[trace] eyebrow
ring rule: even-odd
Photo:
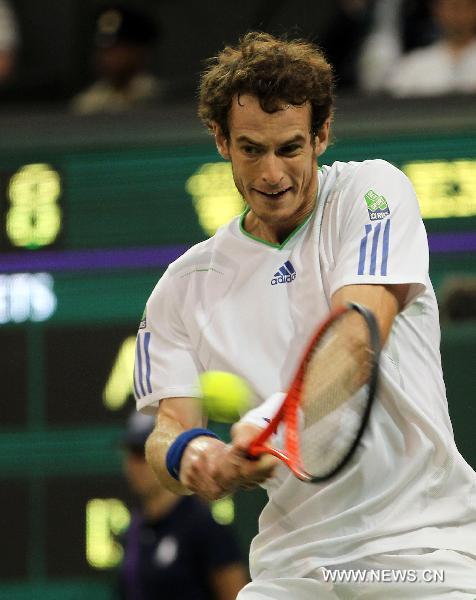
[[[305,137],[301,134],[296,134],[295,136],[279,144],[282,147],[290,145],[297,142],[305,142]],[[251,139],[245,135],[242,135],[237,138],[236,142],[241,143],[245,142],[257,146],[264,146],[261,143]]]

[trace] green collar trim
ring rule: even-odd
[[[272,243],[262,239],[246,231],[244,227],[244,220],[247,214],[250,210],[250,208],[246,207],[243,213],[240,215],[239,226],[242,233],[249,238],[264,245],[280,250],[283,249],[288,242],[306,225],[311,218],[314,212],[317,205],[317,201],[315,206],[311,212],[302,223],[295,228],[281,244],[276,243]]]

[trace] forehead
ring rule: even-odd
[[[257,142],[267,142],[283,140],[300,135],[306,137],[310,135],[311,115],[311,108],[309,103],[299,106],[283,104],[282,109],[272,113],[268,113],[262,109],[257,98],[251,95],[234,96],[228,118],[229,129],[231,137],[235,139],[240,136],[245,136]]]

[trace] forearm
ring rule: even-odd
[[[203,414],[200,400],[193,398],[168,398],[161,401],[155,427],[146,444],[146,460],[156,474],[162,485],[173,493],[184,495],[195,493],[208,500],[217,499],[232,492],[241,485],[245,486],[262,481],[272,474],[273,466],[263,467],[260,461],[249,461],[244,457],[243,452],[227,445],[206,429],[202,429],[206,424]],[[198,428],[195,436],[184,440],[182,434]],[[244,430],[250,428],[254,431],[257,427],[243,424]],[[169,467],[179,476],[179,480],[172,476]],[[181,446],[180,437],[185,444]]]
[[[338,290],[332,297],[332,307],[335,308],[349,302],[356,302],[365,306],[373,312],[376,318],[379,327],[382,345],[384,345],[390,333],[394,319],[403,306],[406,297],[408,293],[409,286],[405,284],[400,285],[387,286],[377,285],[352,285],[346,286]]]
[[[170,446],[174,441],[178,435],[182,433],[185,429],[178,421],[168,415],[159,413],[156,425],[146,444],[146,458],[148,463],[154,471],[162,485],[172,492],[181,495],[189,495],[193,493],[180,482],[170,475],[166,466],[166,456]]]

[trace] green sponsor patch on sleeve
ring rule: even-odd
[[[386,198],[373,190],[368,190],[364,196],[368,211],[370,220],[380,220],[390,215],[390,210]]]

